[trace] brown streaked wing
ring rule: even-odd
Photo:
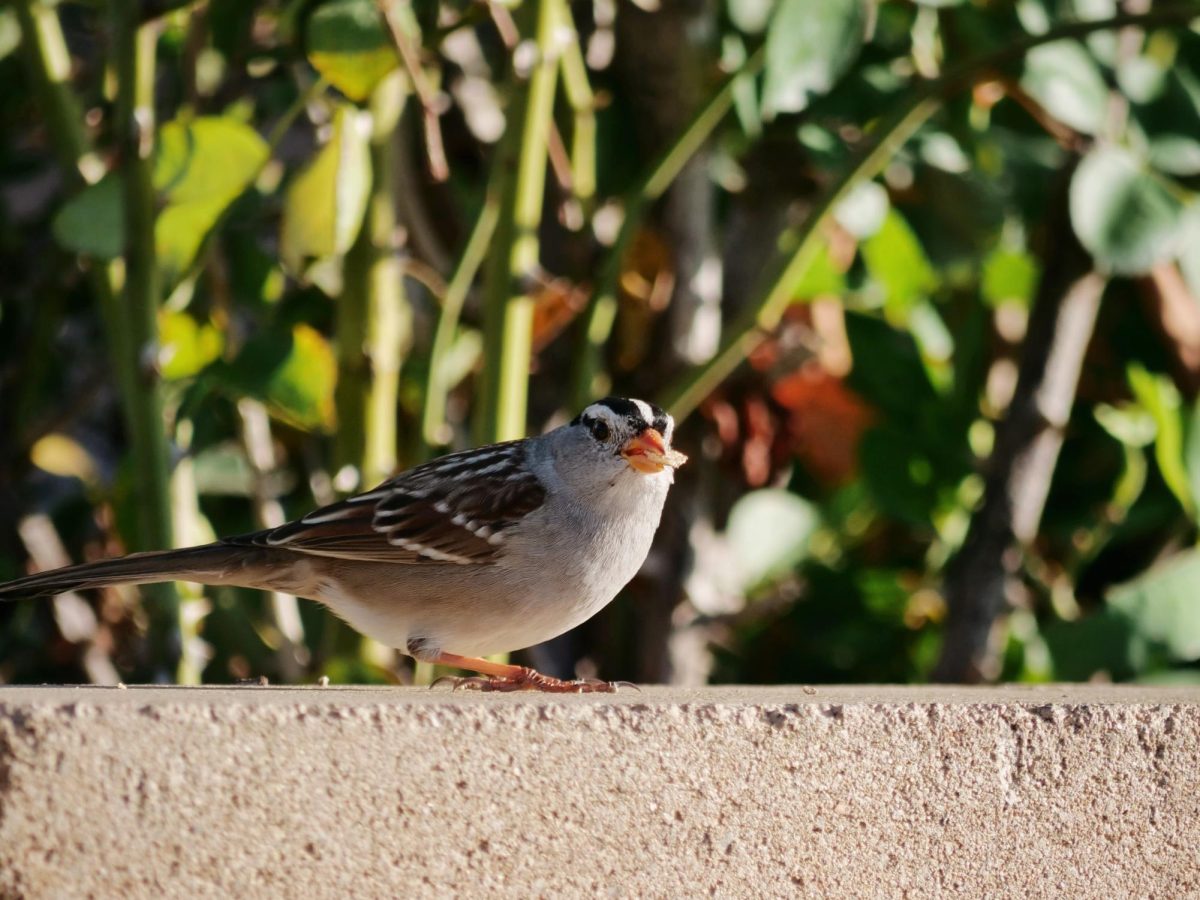
[[[514,442],[443,457],[406,472],[372,490],[315,511],[297,521],[240,540],[312,554],[407,564],[438,562],[465,565],[494,563],[501,551],[505,530],[542,504],[546,492],[536,477],[525,467],[523,442]]]

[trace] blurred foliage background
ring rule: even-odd
[[[0,18],[0,578],[128,551],[194,543],[278,523],[444,451],[550,428],[608,391],[657,400],[681,418],[677,443],[689,454],[644,572],[594,621],[522,656],[550,673],[674,683],[1082,679],[1200,680],[1200,202],[1200,6],[1144,0],[531,0],[186,0],[9,0]],[[357,636],[315,604],[239,590],[168,585],[0,605],[0,681],[424,681],[408,660]]]

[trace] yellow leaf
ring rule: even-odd
[[[94,484],[98,479],[97,467],[89,452],[75,440],[64,434],[55,432],[44,436],[35,443],[30,452],[31,461],[39,468],[51,474],[62,477],[74,477],[88,485]]]

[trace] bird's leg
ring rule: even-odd
[[[449,681],[456,688],[465,688],[483,691],[534,691],[568,693],[615,692],[619,684],[594,680],[576,681],[567,681],[544,675],[529,667],[492,662],[485,659],[446,653],[438,653],[425,660],[437,664],[478,672],[480,676],[461,678],[451,677],[440,679],[436,682]]]

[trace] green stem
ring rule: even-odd
[[[873,128],[847,168],[820,190],[803,222],[784,232],[777,244],[779,249],[765,270],[767,274],[756,292],[757,299],[728,327],[717,354],[705,365],[692,372],[664,392],[659,401],[678,421],[685,417],[761,343],[793,300],[793,288],[820,247],[820,226],[835,205],[859,182],[874,177],[902,145],[941,105],[947,97],[973,83],[982,74],[998,70],[1024,57],[1032,48],[1062,40],[1081,38],[1095,32],[1133,26],[1148,27],[1185,24],[1197,16],[1196,6],[1175,5],[1140,14],[1119,15],[1110,19],[1074,22],[1056,27],[1040,35],[1028,36],[1001,49],[957,64],[939,78],[918,82],[893,111]]]
[[[154,193],[149,181],[153,140],[152,103],[147,103],[153,83],[154,32],[138,29],[132,3],[113,6],[114,59],[118,61],[118,98],[117,127],[127,171],[140,173],[127,179],[125,187],[135,200],[127,205],[129,250],[126,260],[105,265],[93,260],[86,270],[89,284],[100,311],[120,394],[132,459],[137,529],[131,540],[133,549],[156,549],[172,546],[167,444],[158,380],[153,361],[156,336],[157,295],[154,250]],[[30,0],[15,4],[27,63],[59,162],[69,179],[80,185],[99,181],[106,169],[91,145],[83,125],[82,109],[69,84],[70,59],[56,11],[50,5]],[[199,671],[177,669],[181,654],[178,596],[173,584],[146,586],[150,602],[150,645],[154,678],[195,681]]]
[[[135,476],[134,492],[139,522],[138,549],[158,549],[172,546],[169,458],[160,378],[157,369],[157,316],[161,297],[155,246],[156,195],[152,181],[155,127],[153,97],[157,25],[138,26],[139,4],[136,0],[114,0],[112,7],[113,56],[117,87],[114,125],[123,187],[126,243],[124,254],[124,287],[120,310],[109,320],[127,336],[114,350],[121,383],[126,392],[124,404]],[[186,675],[175,671],[180,658],[180,641],[178,595],[172,583],[148,586],[151,652],[156,678]]]
[[[394,170],[394,134],[405,100],[404,82],[398,70],[381,82],[371,96],[372,130],[370,148],[373,182],[366,216],[358,236],[345,259],[345,288],[338,304],[337,336],[339,373],[336,398],[339,418],[337,449],[339,464],[357,466],[363,486],[372,486],[392,474],[397,464],[397,409],[400,369],[409,332],[408,309],[404,295],[401,267],[394,248],[396,225]]]
[[[573,124],[570,153],[573,194],[580,204],[584,220],[590,220],[596,192],[596,135],[595,96],[589,81],[581,44],[568,3],[557,0],[559,17],[570,29],[572,39],[565,42],[561,63],[561,74],[565,95],[573,114]]]
[[[639,226],[646,207],[663,194],[689,161],[704,144],[732,106],[736,87],[741,79],[754,75],[763,67],[765,51],[760,48],[745,61],[739,69],[728,76],[709,100],[696,114],[674,143],[667,147],[639,184],[630,191],[625,200],[624,216],[616,238],[607,256],[589,305],[581,319],[580,334],[581,345],[576,355],[572,381],[572,408],[581,408],[597,396],[599,374],[602,368],[603,347],[607,342],[616,316],[618,284],[625,255]]]
[[[71,62],[56,10],[47,4],[33,0],[19,0],[14,6],[21,31],[23,56],[38,104],[47,124],[53,150],[71,189],[99,180],[105,172],[105,165],[94,152],[83,126],[83,110],[69,83]],[[27,348],[27,388],[17,406],[14,421],[22,431],[38,405],[37,394],[43,372],[52,362],[53,355],[45,351],[51,344],[52,333],[59,325],[62,295],[46,297],[38,309],[34,335]],[[107,270],[101,266],[90,266],[86,272],[103,311],[114,308],[112,283]]]
[[[422,416],[423,453],[427,459],[434,449],[448,444],[451,437],[446,419],[447,398],[454,385],[450,383],[447,362],[457,334],[461,313],[471,285],[489,250],[499,216],[499,202],[495,191],[489,187],[474,227],[444,294],[441,310],[432,343]]]
[[[539,258],[538,230],[541,222],[548,143],[559,67],[554,45],[559,0],[539,0],[531,5],[536,16],[535,36],[538,58],[525,88],[518,87],[510,121],[519,123],[519,145],[506,139],[496,162],[503,174],[498,229],[485,273],[484,344],[485,361],[476,429],[479,444],[518,438],[525,435],[529,367],[532,348],[533,301],[521,283],[536,270]]]
[[[280,501],[268,491],[268,479],[278,465],[269,416],[263,403],[244,396],[236,402],[241,424],[242,442],[253,478],[252,502],[256,527],[264,529],[278,527],[286,521]],[[280,635],[275,654],[280,673],[286,683],[298,683],[303,676],[309,656],[305,640],[305,633],[296,597],[272,590],[269,594],[271,618]]]
[[[56,9],[47,3],[36,0],[20,0],[14,6],[23,38],[22,43],[36,93],[50,133],[52,146],[63,169],[71,173],[74,179],[83,183],[95,183],[105,172],[103,161],[94,153],[85,131],[82,107],[70,86],[71,59],[61,28]]]

